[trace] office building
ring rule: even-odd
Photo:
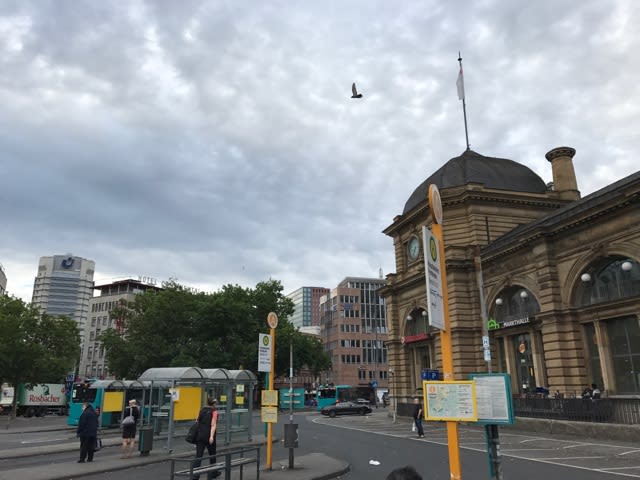
[[[329,292],[329,289],[321,287],[301,287],[286,296],[294,302],[294,312],[289,320],[296,328],[314,326],[320,325],[320,315],[319,306],[321,297]]]
[[[387,330],[384,299],[379,295],[379,291],[386,283],[385,279],[373,278],[347,277],[320,299],[321,323],[321,336],[325,350],[331,356],[332,370],[326,373],[323,383],[359,386],[372,386],[376,388],[379,396],[388,388],[388,370],[386,341],[387,337]]]
[[[0,266],[0,295],[4,295],[6,292],[7,278],[3,267],[1,263]]]
[[[99,294],[91,298],[89,305],[88,325],[85,329],[84,344],[80,363],[79,376],[87,378],[111,378],[105,355],[104,348],[98,339],[102,332],[110,328],[114,328],[120,332],[124,332],[126,326],[122,318],[111,313],[123,302],[133,302],[137,294],[142,293],[150,289],[159,290],[160,288],[154,285],[144,283],[138,280],[127,279],[93,287]]]
[[[40,257],[37,275],[35,279],[32,300],[32,306],[39,308],[41,312],[56,316],[65,315],[75,320],[82,340],[87,318],[89,302],[93,294],[95,262],[69,254]]]

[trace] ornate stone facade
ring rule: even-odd
[[[430,182],[439,185],[444,213],[443,226],[455,379],[464,379],[470,372],[487,372],[489,365],[483,358],[483,334],[490,337],[492,371],[510,372],[513,393],[533,393],[542,388],[567,394],[580,393],[585,385],[595,382],[609,395],[640,395],[640,225],[640,171],[584,198],[580,198],[573,168],[574,149],[562,146],[549,152],[546,157],[552,164],[554,186],[546,186],[533,171],[510,160],[485,157],[470,150],[452,159],[416,189],[409,199],[403,213],[383,232],[394,239],[396,273],[388,275],[384,291],[389,329],[388,349],[392,391],[401,411],[411,403],[411,398],[421,392],[422,371],[442,368],[439,334],[428,323],[422,248],[417,258],[408,251],[411,237],[421,238],[422,225],[431,226],[426,192]]]

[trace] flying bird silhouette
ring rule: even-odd
[[[363,96],[362,94],[357,92],[356,84],[354,82],[352,85],[352,94],[351,98],[362,98]]]

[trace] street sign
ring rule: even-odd
[[[277,423],[278,419],[278,407],[266,406],[261,407],[261,421],[264,423]]]
[[[278,322],[278,318],[276,313],[271,311],[268,315],[267,320],[268,326],[273,329],[277,328]]]
[[[437,239],[427,227],[423,226],[422,229],[423,247],[425,263],[425,273],[427,296],[428,314],[429,324],[441,330],[445,330],[444,306],[442,292],[442,278],[440,266],[439,251],[439,244]]]
[[[259,339],[258,352],[259,356],[258,361],[258,371],[263,372],[271,372],[272,342],[271,335],[267,334],[259,334]]]

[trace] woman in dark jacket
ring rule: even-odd
[[[93,461],[99,424],[97,415],[91,404],[85,402],[83,405],[83,411],[79,419],[77,430],[77,435],[80,439],[80,458],[77,463],[84,463],[86,458],[89,463]]]
[[[215,456],[216,452],[216,440],[218,413],[216,406],[216,400],[212,397],[208,397],[207,401],[207,405],[200,410],[197,420],[199,428],[196,444],[196,456],[197,458],[194,462],[194,468],[200,466],[202,457],[206,448],[210,457],[210,464],[214,464],[216,460]],[[222,473],[218,471],[208,475],[208,478],[213,478],[218,476]],[[195,480],[200,477],[194,476]]]

